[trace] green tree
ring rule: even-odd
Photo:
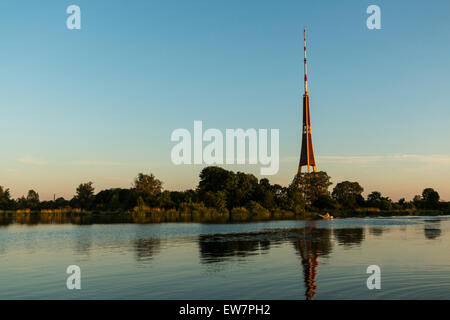
[[[382,200],[382,196],[380,192],[376,191],[373,191],[373,192],[369,194],[367,199],[368,199],[369,202],[373,202],[380,201]]]
[[[321,195],[312,205],[320,210],[329,209],[333,210],[337,208],[337,201],[328,195]]]
[[[305,173],[297,174],[294,178],[292,184],[291,182],[290,188],[297,188],[300,192],[303,198],[310,204],[317,200],[321,195],[329,195],[328,187],[333,184],[330,182],[330,178],[326,172],[320,171],[321,172]]]
[[[214,192],[221,191],[228,191],[233,189],[237,187],[238,183],[235,173],[216,166],[210,166],[203,169],[200,174],[200,179],[199,184],[197,189],[200,193],[210,191]]]
[[[378,206],[380,210],[385,210],[387,211],[392,210],[393,205],[391,201],[387,199],[383,199],[379,202]]]
[[[55,208],[62,208],[67,207],[71,204],[70,203],[69,201],[64,199],[63,197],[60,197],[56,199],[54,204],[55,206]]]
[[[204,204],[208,207],[216,208],[218,210],[223,212],[227,209],[226,192],[224,191],[218,191],[216,192],[208,191],[203,195],[203,200]]]
[[[412,202],[413,202],[413,203],[416,208],[420,208],[422,207],[422,203],[424,202],[421,195],[415,195]]]
[[[226,191],[227,198],[227,202],[230,208],[235,207],[245,206],[249,201],[253,200],[255,190],[258,185],[258,179],[254,175],[250,174],[246,174],[241,172],[237,172],[235,176],[236,186],[227,190]]]
[[[197,189],[201,201],[205,201],[204,198],[207,192],[211,192],[216,193],[220,191],[224,191],[227,205],[229,209],[236,207],[244,206],[256,196],[256,192],[258,185],[258,179],[253,175],[240,172],[235,173],[216,166],[211,166],[203,169],[200,175],[200,181]]]
[[[157,195],[157,203],[158,207],[169,209],[167,208],[173,208],[175,205],[171,198],[171,194],[169,191],[165,191]]]
[[[93,182],[87,182],[89,183],[84,183],[80,184],[76,190],[76,197],[75,195],[76,202],[81,209],[90,209],[94,200],[94,191]]]
[[[422,191],[422,196],[424,203],[425,207],[431,209],[437,209],[439,205],[440,196],[438,192],[431,188],[427,188]]]
[[[345,181],[337,184],[333,190],[332,197],[337,201],[345,208],[354,208],[358,205],[358,200],[362,199],[361,193],[365,190],[356,182]]]
[[[305,209],[306,202],[304,196],[300,190],[297,188],[291,187],[286,189],[286,197],[287,199],[286,203],[287,205],[284,209],[292,211],[297,214],[299,214],[304,213]]]
[[[114,193],[111,199],[109,206],[110,210],[118,210],[120,207],[120,198],[118,193]]]
[[[413,202],[407,202],[405,198],[400,198],[402,199],[399,199],[396,205],[397,208],[400,209],[413,209],[414,207],[414,206]]]
[[[275,202],[276,196],[275,192],[277,187],[270,185],[269,179],[264,178],[260,180],[259,184],[255,186],[254,196],[254,200],[261,204],[264,208],[270,209],[274,208],[276,205],[276,200]]]
[[[146,206],[145,202],[141,196],[139,196],[137,200],[137,206],[141,212],[142,210],[143,212],[144,207]]]
[[[27,209],[28,207],[28,203],[27,199],[23,196],[17,199],[17,208],[20,209]]]
[[[10,209],[11,202],[10,195],[10,190],[8,189],[4,189],[4,187],[0,186],[0,208],[1,210],[5,210]]]
[[[32,190],[29,190],[26,199],[27,203],[27,207],[32,210],[34,210],[38,209],[39,205],[39,195],[36,191]]]
[[[148,174],[139,173],[137,177],[134,181],[134,187],[138,195],[141,196],[145,199],[147,199],[155,196],[160,193],[161,193],[162,189],[162,182],[156,178],[153,174],[147,175]]]
[[[367,200],[367,205],[370,207],[378,208],[381,210],[391,210],[393,206],[392,200],[388,197],[383,197],[381,193],[377,191],[374,191],[368,195]]]
[[[120,209],[127,210],[132,209],[136,205],[137,197],[135,189],[110,188],[110,189],[102,190],[96,194],[92,207],[93,209],[102,211],[109,210],[116,210]]]

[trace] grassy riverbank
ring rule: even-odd
[[[299,214],[291,211],[277,209],[270,211],[262,207],[254,208],[249,208],[241,207],[230,210],[219,211],[213,208],[209,208],[202,206],[195,206],[183,210],[152,208],[147,207],[141,208],[135,208],[131,211],[83,211],[79,209],[73,209],[69,208],[52,210],[33,211],[29,210],[5,211],[0,211],[0,225],[7,225],[12,223],[27,224],[37,224],[41,223],[54,224],[70,223],[77,224],[125,223],[138,223],[142,224],[149,223],[188,222],[211,223],[233,223],[278,220],[309,220],[320,219],[317,214],[325,212],[303,212]],[[336,218],[365,217],[417,216],[436,216],[450,214],[450,213],[437,210],[398,210],[384,211],[369,208],[365,210],[358,209],[356,210],[343,210],[330,213]]]
[[[0,211],[0,224],[17,223],[113,223],[117,222],[130,223],[197,222],[214,223],[245,222],[255,221],[319,219],[319,214],[329,213],[337,218],[356,217],[441,215],[450,214],[450,202],[440,201],[439,193],[431,188],[426,188],[418,195],[408,202],[404,198],[394,201],[375,190],[364,198],[362,194],[365,189],[356,182],[345,181],[337,183],[332,192],[328,191],[332,183],[326,172],[303,173],[295,176],[291,184],[285,187],[277,184],[271,184],[267,178],[259,179],[251,174],[229,171],[219,167],[206,167],[200,173],[198,186],[194,189],[182,191],[170,191],[162,189],[162,182],[154,176],[141,173],[136,177],[132,189],[113,188],[94,193],[93,182],[83,183],[79,185],[73,198],[69,200],[54,197],[53,201],[40,201],[39,194],[33,190],[29,190],[27,197],[12,199],[8,188],[0,187],[0,209],[8,211]]]

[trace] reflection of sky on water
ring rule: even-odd
[[[96,225],[21,225],[13,224],[0,228],[0,282],[2,286],[0,298],[68,298],[191,299],[227,298],[296,299],[370,299],[374,298],[393,299],[450,299],[450,276],[449,239],[450,219],[446,217],[347,219],[329,221],[285,221],[219,225],[186,223],[144,225],[128,224]],[[65,268],[70,264],[78,264],[82,269],[83,289],[77,293],[65,290]],[[365,287],[367,265],[378,264],[382,271],[382,291],[370,291]]]

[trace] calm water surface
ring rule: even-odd
[[[450,217],[403,217],[397,218],[343,219],[331,221],[283,221],[225,225],[186,223],[158,224],[111,224],[93,225],[47,224],[28,225],[12,224],[0,227],[0,299],[450,299]],[[81,290],[67,290],[66,285],[66,267],[77,264],[81,269]],[[367,277],[366,270],[369,265],[378,265],[381,269],[381,290],[368,290],[366,284]]]

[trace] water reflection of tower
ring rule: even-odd
[[[326,256],[331,252],[332,246],[330,238],[331,238],[331,229],[316,228],[315,224],[311,223],[308,227],[298,230],[299,236],[298,240],[294,241],[294,246],[301,258],[305,288],[305,294],[306,300],[312,300],[316,293],[317,286],[316,281],[318,272],[319,260],[318,261],[319,256]]]
[[[306,290],[305,295],[307,300],[312,300],[312,299],[316,293],[317,285],[315,284],[316,280],[317,272],[318,261],[318,257],[317,253],[312,250],[308,252],[307,246],[304,245],[304,241],[300,239],[299,244],[300,253],[302,258],[303,273]]]

